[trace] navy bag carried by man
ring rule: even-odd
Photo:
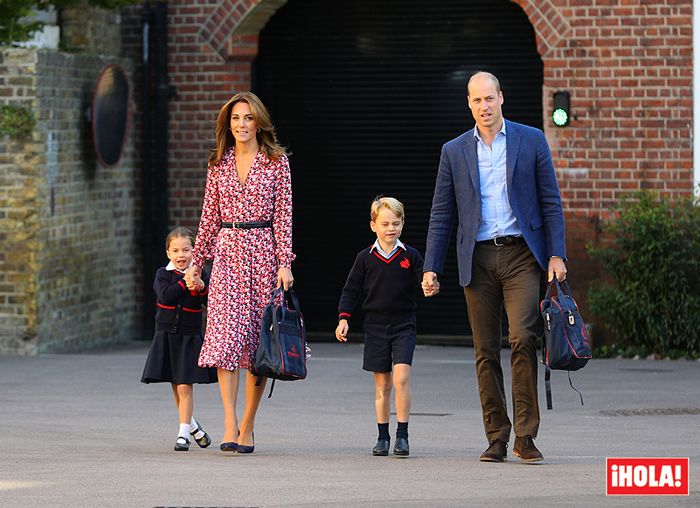
[[[279,298],[284,289],[280,288],[274,291],[270,302],[264,310],[261,323],[260,340],[256,353],[252,373],[258,377],[256,385],[260,385],[263,377],[274,379],[268,397],[272,396],[275,380],[294,380],[303,379],[307,376],[306,357],[307,343],[303,319],[298,298],[291,289],[286,292]],[[293,308],[289,307],[286,303],[287,299],[291,300]]]
[[[551,370],[558,370],[575,371],[584,367],[592,356],[590,341],[577,305],[566,281],[560,283],[555,276],[549,284],[545,295],[540,305],[541,314],[544,321],[544,338],[542,348],[542,362],[545,366],[545,383],[547,403],[547,409],[552,409],[551,381]],[[583,398],[580,392],[574,387],[569,373],[569,381],[571,386],[579,395],[583,406]],[[552,288],[556,286],[557,294],[551,297]]]

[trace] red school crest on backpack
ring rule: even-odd
[[[407,269],[411,267],[410,261],[408,258],[404,258],[400,263],[400,266],[405,269]]]
[[[300,357],[300,355],[297,350],[296,345],[293,344],[290,351],[287,351],[287,356],[292,357]]]

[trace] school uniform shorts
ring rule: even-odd
[[[407,364],[411,366],[416,343],[416,325],[414,319],[405,320],[390,324],[368,318],[363,325],[365,335],[363,369],[374,372],[392,372],[392,364]]]

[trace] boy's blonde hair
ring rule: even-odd
[[[166,250],[167,251],[172,240],[176,238],[184,238],[189,239],[193,247],[195,243],[195,236],[193,232],[189,229],[184,227],[179,227],[174,229],[167,235],[165,242]]]
[[[383,197],[377,196],[371,204],[371,209],[370,213],[372,222],[375,222],[379,212],[382,208],[386,208],[393,212],[400,219],[404,220],[404,207],[402,203],[396,199],[391,197]]]

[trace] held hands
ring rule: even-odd
[[[195,292],[200,292],[204,290],[205,288],[205,284],[201,278],[197,277],[190,281],[186,281],[186,284],[189,290]]]
[[[191,265],[186,271],[184,277],[185,284],[186,284],[188,289],[200,291],[204,289],[205,285],[201,279],[201,268],[194,265]]]
[[[434,296],[438,294],[440,290],[440,284],[437,279],[437,274],[434,272],[425,272],[423,275],[423,279],[421,285],[425,297],[430,297]]]
[[[277,284],[276,288],[282,287],[286,291],[292,287],[294,280],[291,269],[287,267],[280,267],[278,271],[277,280]]]
[[[335,331],[335,335],[338,341],[343,342],[347,342],[347,335],[349,328],[348,321],[345,319],[341,319],[339,322],[337,327]]]
[[[560,282],[566,280],[567,270],[564,260],[560,257],[552,256],[554,257],[550,257],[548,265],[548,276],[547,281],[550,282],[552,281],[555,275]]]

